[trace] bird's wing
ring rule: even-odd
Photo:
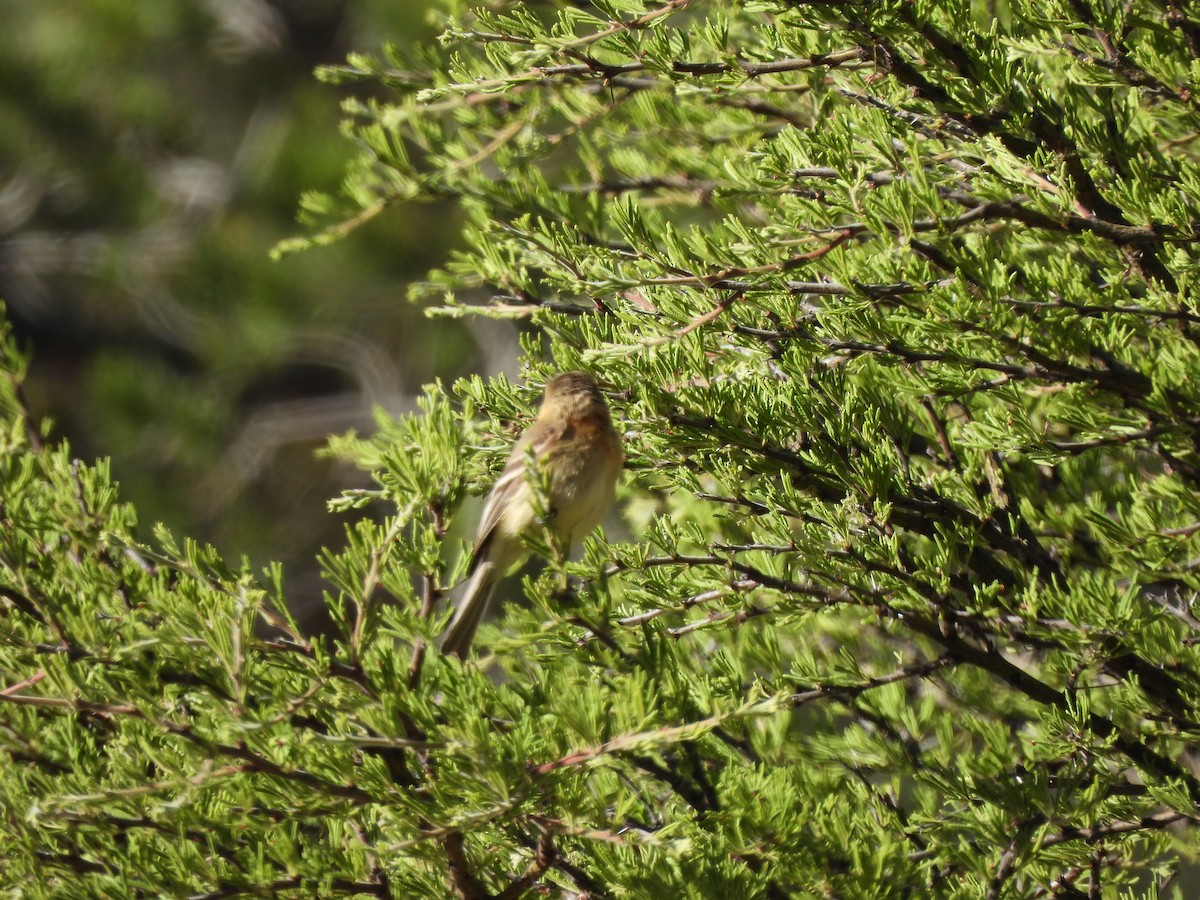
[[[552,437],[549,433],[535,424],[515,445],[500,476],[489,494],[482,511],[468,575],[473,573],[482,559],[486,557],[489,545],[495,536],[497,527],[509,506],[521,491],[526,490],[526,458],[531,446],[535,456],[542,456]]]

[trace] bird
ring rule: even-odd
[[[586,372],[572,371],[555,375],[547,383],[538,416],[514,446],[505,467],[486,500],[479,523],[464,596],[440,639],[441,652],[466,660],[476,631],[499,581],[527,556],[526,538],[545,526],[565,552],[591,532],[611,507],[624,460],[622,446],[607,405],[593,377]],[[537,467],[536,482],[528,471],[530,461]],[[535,483],[544,485],[541,501]]]

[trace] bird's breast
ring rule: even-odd
[[[551,474],[549,499],[554,510],[554,516],[550,523],[559,537],[568,544],[578,542],[597,525],[611,506],[615,495],[615,487],[622,465],[622,454],[619,440],[608,422],[598,417],[574,419],[566,429],[547,463]]]

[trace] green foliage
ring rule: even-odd
[[[1198,288],[1200,17],[1182,2],[684,2],[453,4],[439,47],[381,61],[358,57],[326,77],[379,83],[379,92],[348,105],[361,153],[347,190],[363,211],[316,239],[338,236],[403,201],[454,198],[469,219],[466,249],[415,292],[449,313],[523,318],[529,385],[473,380],[428,390],[419,412],[333,446],[377,480],[334,506],[375,512],[323,558],[334,637],[306,638],[285,616],[277,571],[257,577],[192,544],[144,546],[105,475],[28,435],[9,375],[0,543],[6,638],[0,658],[6,873],[30,895],[158,893],[510,897],[989,897],[1190,895],[1183,868],[1197,857],[1198,564],[1200,553],[1200,296]],[[478,640],[485,656],[464,665],[427,647],[446,619],[439,603],[463,577],[469,491],[485,490],[551,370],[581,367],[599,374],[626,434],[625,539],[590,538],[579,561],[531,575]]]
[[[260,560],[286,559],[291,583],[315,582],[314,550],[338,539],[341,523],[324,515],[324,501],[346,478],[346,468],[314,461],[313,450],[329,432],[369,423],[373,404],[402,411],[432,373],[462,373],[478,366],[460,325],[418,330],[420,311],[395,302],[396,284],[418,276],[442,258],[443,245],[454,238],[455,216],[428,207],[360,231],[334,248],[274,263],[270,247],[296,230],[297,195],[302,188],[335,187],[355,149],[338,133],[339,96],[311,76],[315,64],[340,58],[350,45],[376,46],[382,33],[404,43],[434,33],[424,20],[425,0],[309,0],[281,3],[205,0],[136,4],[98,0],[0,0],[0,226],[5,234],[0,290],[19,340],[37,345],[26,389],[33,412],[51,416],[81,456],[109,456],[126,498],[143,515]]]

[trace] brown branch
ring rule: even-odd
[[[948,653],[928,661],[905,665],[886,675],[870,678],[856,684],[846,685],[836,684],[821,684],[807,691],[796,693],[789,698],[790,705],[794,708],[822,699],[831,697],[841,700],[852,700],[871,690],[901,681],[925,678],[940,670],[957,662],[954,656]]]
[[[360,666],[346,664],[330,657],[326,674],[349,681],[370,698],[379,699]],[[316,649],[307,641],[302,643],[287,639],[271,639],[260,642],[259,647],[269,652],[291,653],[303,656],[311,660],[316,660]]]
[[[422,601],[418,616],[424,620],[429,618],[443,593],[438,584],[437,571],[429,571],[422,574]],[[408,679],[409,691],[415,691],[419,684],[427,649],[424,641],[418,638],[414,644]],[[435,536],[439,543],[444,539],[446,532],[444,513],[440,502],[434,502],[429,505],[429,513],[432,520]]]
[[[44,669],[40,669],[37,673],[17,683],[4,688],[0,690],[0,698],[8,699],[14,696],[19,696],[19,692],[38,683],[46,678],[47,674]]]
[[[1200,803],[1200,779],[1174,760],[1153,750],[1137,737],[1129,734],[1111,720],[1095,712],[1080,714],[1066,695],[1018,666],[993,647],[976,645],[952,629],[948,629],[934,621],[905,613],[902,620],[908,627],[943,645],[957,661],[988,672],[1022,694],[1043,705],[1053,707],[1068,715],[1080,715],[1085,725],[1099,737],[1110,741],[1115,748],[1145,772],[1166,780],[1176,780],[1184,786],[1194,802]]]
[[[985,896],[985,900],[999,900],[1005,883],[1013,873],[1019,857],[1019,841],[1022,836],[1019,831],[1013,837],[999,860]]]
[[[763,75],[804,70],[817,67],[835,68],[850,63],[864,60],[868,57],[860,47],[826,54],[818,54],[804,58],[788,58],[763,62],[750,62],[738,61],[732,64],[722,63],[705,63],[682,61],[675,61],[672,67],[675,72],[697,76],[735,72],[739,72],[753,79]]]
[[[874,49],[877,66],[912,89],[918,97],[961,125],[982,136],[995,135],[1014,154],[1028,159],[1047,148],[1058,154],[1075,188],[1075,198],[1089,214],[1107,223],[1100,227],[1120,231],[1122,227],[1132,227],[1121,209],[1103,195],[1084,163],[1081,153],[1061,123],[1040,112],[1032,113],[1028,118],[1031,138],[1010,131],[1008,116],[962,109],[940,83],[926,78],[921,67],[905,58],[897,46],[890,45],[860,23],[852,22],[850,26],[862,33],[864,49]],[[1178,291],[1177,281],[1158,256],[1136,245],[1141,241],[1124,240],[1127,260],[1148,280],[1157,279],[1171,293]]]
[[[1094,233],[1120,246],[1133,244],[1164,243],[1172,238],[1161,226],[1137,226],[1106,221],[1097,218],[1072,215],[1056,218],[1012,200],[981,201],[970,195],[955,191],[943,193],[949,198],[968,208],[967,212],[957,216],[919,220],[901,225],[889,222],[884,224],[890,231],[922,233],[931,231],[948,232],[979,221],[1013,220],[1034,228],[1072,234]],[[861,221],[830,227],[830,231],[849,231],[854,236],[874,234],[871,226]],[[1193,243],[1199,239],[1193,234],[1178,239]]]
[[[495,900],[517,900],[536,883],[554,862],[557,854],[552,837],[549,833],[543,832],[538,838],[534,857],[526,871],[495,896]]]
[[[948,466],[956,470],[960,468],[960,462],[950,443],[949,437],[944,423],[933,406],[932,398],[928,396],[922,398],[922,406],[925,410],[933,428],[938,445]]]
[[[580,748],[554,760],[539,764],[529,764],[528,769],[532,775],[546,775],[557,770],[585,765],[604,756],[634,749],[643,743],[668,744],[688,742],[704,734],[711,733],[726,719],[736,716],[736,712],[643,732],[636,732],[617,736],[595,746]],[[903,680],[925,677],[957,660],[952,655],[947,654],[934,660],[902,667],[887,675],[868,679],[858,684],[846,685],[829,684],[817,686],[811,690],[794,694],[786,699],[792,709],[826,697],[842,699],[854,698],[868,691]]]
[[[471,871],[465,852],[463,834],[455,831],[445,835],[441,842],[445,852],[455,894],[461,900],[490,900],[491,896],[484,885]]]
[[[288,769],[241,745],[221,744],[199,736],[191,727],[161,720],[151,720],[168,731],[181,737],[215,755],[221,755],[241,760],[247,764],[251,771],[305,785],[327,794],[344,798],[359,804],[364,804],[377,802],[374,796],[352,784],[339,784],[300,769]]]
[[[244,745],[232,745],[211,741],[199,735],[189,726],[151,717],[135,706],[99,702],[61,697],[46,697],[0,692],[0,702],[47,708],[68,709],[91,714],[103,719],[122,717],[143,719],[202,748],[213,756],[219,755],[241,760],[247,764],[248,770],[298,783],[362,804],[376,802],[373,796],[351,784],[338,784],[299,769],[287,769],[252,751]]]
[[[846,285],[831,281],[805,282],[788,280],[782,283],[770,284],[758,283],[724,277],[709,282],[703,275],[694,277],[649,279],[641,283],[650,285],[665,284],[689,284],[699,287],[734,290],[744,293],[785,291],[798,295],[827,296],[854,296],[863,295],[875,298],[927,293],[937,288],[948,287],[955,283],[952,278],[920,283],[906,282],[883,284],[861,283]]]
[[[366,626],[376,591],[382,577],[383,566],[402,528],[406,517],[402,510],[397,510],[387,531],[377,545],[371,547],[368,568],[364,576],[359,597],[355,598],[355,617],[350,639],[351,665],[356,667],[360,665],[363,652],[363,643],[366,639]]]
[[[121,716],[145,717],[137,707],[119,704],[111,704],[60,697],[46,697],[12,693],[0,691],[0,701],[20,705],[49,708],[68,709],[91,714],[106,719]]]
[[[697,180],[688,175],[659,175],[574,185],[568,184],[559,186],[557,190],[564,193],[597,193],[610,196],[639,191],[649,191],[665,189],[693,192],[703,195],[708,195],[721,186],[720,182],[713,180]]]
[[[1133,305],[1117,305],[1085,304],[1069,301],[1059,298],[1049,301],[1022,300],[1006,296],[1003,301],[1005,305],[1020,309],[1026,309],[1034,311],[1060,309],[1075,311],[1088,318],[1097,318],[1113,314],[1143,316],[1149,318],[1178,321],[1193,324],[1200,324],[1200,316],[1185,310],[1165,310]],[[1103,286],[1097,291],[1103,291]]]
[[[267,884],[256,883],[246,884],[224,884],[210,893],[192,895],[191,900],[226,900],[230,898],[252,895],[259,896],[267,895],[274,896],[283,891],[296,891],[307,887],[314,892],[318,883],[315,879],[297,876],[278,880]],[[340,894],[351,895],[366,894],[379,897],[391,897],[390,893],[385,886],[377,882],[356,882],[345,879],[333,879],[328,885],[330,890]]]
[[[1125,372],[1083,367],[1045,357],[1026,365],[1000,362],[977,357],[963,356],[951,351],[934,351],[911,348],[894,341],[878,344],[852,340],[841,340],[818,335],[805,328],[798,328],[791,332],[781,331],[773,333],[774,338],[801,337],[816,341],[830,349],[855,354],[873,354],[894,356],[906,362],[915,363],[933,362],[1001,373],[1016,379],[1053,381],[1073,383],[1093,383],[1124,395],[1131,392],[1142,393],[1149,385],[1131,385]],[[1027,353],[1033,349],[1027,345],[1021,345]]]
[[[1147,830],[1161,830],[1180,823],[1196,823],[1197,817],[1193,814],[1167,810],[1130,821],[1118,821],[1107,824],[1088,827],[1067,826],[1060,833],[1046,836],[1040,840],[1040,847],[1050,847],[1073,841],[1081,841],[1093,843],[1109,838]]]
[[[751,78],[822,67],[835,68],[866,59],[866,55],[860,47],[827,54],[819,54],[803,58],[788,58],[757,63],[740,61],[734,63],[702,62],[679,60],[672,62],[672,71],[681,74],[698,76],[739,73]],[[510,77],[515,80],[527,81],[538,76],[558,77],[596,76],[612,82],[620,77],[649,70],[650,66],[642,62],[605,63],[580,53],[567,51],[566,55],[581,61],[577,63],[536,67]]]
[[[714,611],[707,614],[703,619],[680,626],[666,629],[666,633],[671,637],[677,639],[694,632],[702,630],[712,625],[732,619],[739,625],[753,618],[768,615],[771,611],[762,607],[752,605],[736,610]]]
[[[743,295],[739,293],[733,293],[724,299],[711,310],[694,318],[691,322],[675,332],[674,337],[681,337],[720,317],[725,312]]]
[[[112,870],[106,866],[89,859],[77,853],[53,853],[39,849],[34,851],[40,863],[65,867],[80,875],[91,874],[111,874]]]

